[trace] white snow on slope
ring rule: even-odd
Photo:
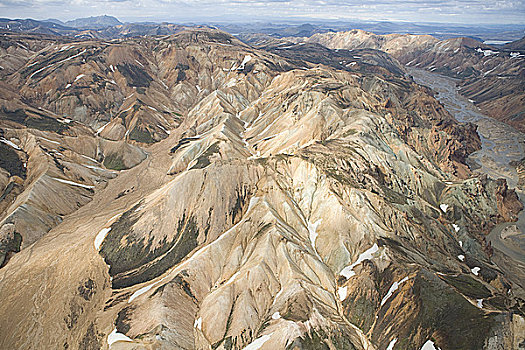
[[[102,243],[109,232],[110,232],[111,228],[104,228],[98,233],[95,239],[94,244],[96,250],[99,250]]]
[[[387,293],[383,298],[381,302],[381,306],[383,306],[386,302],[399,287],[399,285],[400,285],[408,280],[408,277],[405,277],[398,282],[394,282]]]
[[[44,137],[40,137],[40,139],[41,139],[48,142],[53,143],[59,145],[57,144],[61,144],[59,142],[48,139]]]
[[[11,141],[4,138],[0,138],[0,142],[7,144],[7,145],[12,147],[13,148],[17,150],[21,150],[22,149]]]
[[[79,56],[87,51],[86,50],[85,48],[83,51],[77,54],[63,60],[55,63],[53,63],[38,70],[32,73],[29,77],[30,80],[35,74],[36,74],[44,70],[45,69],[50,67],[54,65],[58,65],[59,64],[67,61]]]
[[[372,259],[373,256],[379,249],[376,243],[374,243],[374,245],[370,248],[361,254],[355,262],[341,270],[340,275],[341,275],[348,279],[356,274],[352,269],[363,261]]]
[[[393,350],[395,343],[397,342],[397,338],[394,338],[389,344],[387,348],[385,349],[388,350]]]
[[[241,64],[237,69],[239,70],[243,70],[245,68],[245,64],[249,62],[252,58],[250,55],[246,55],[243,60]]]
[[[71,181],[58,178],[52,177],[51,178],[53,179],[60,182],[71,185],[85,188],[90,189],[92,189],[96,186],[88,185],[87,185]]]
[[[112,344],[118,341],[133,342],[133,340],[125,335],[117,332],[117,328],[116,328],[108,335],[107,342],[110,348]]]
[[[147,292],[157,284],[161,281],[159,281],[153,283],[138,290],[132,294],[128,301],[128,303],[131,303],[134,299]]]
[[[439,206],[441,210],[442,210],[445,214],[449,206],[446,204],[440,204],[440,206]]]
[[[316,246],[315,244],[318,233],[316,232],[317,228],[321,222],[321,219],[320,219],[314,223],[312,223],[308,222],[307,227],[307,228],[309,232],[309,238],[314,251],[316,251]]]
[[[94,159],[88,156],[81,154],[81,158],[82,157],[91,161],[98,164],[98,162]]]
[[[456,232],[458,232],[460,229],[461,228],[457,225],[456,224],[452,224],[453,227]]]
[[[84,77],[85,77],[85,74],[81,74],[77,76],[74,81],[75,82]]]
[[[272,333],[268,335],[264,335],[256,339],[251,343],[244,348],[244,350],[256,350],[260,349],[263,344],[271,338],[271,335],[274,333]]]
[[[199,328],[197,329],[202,330],[202,317],[199,317],[199,318],[195,320],[194,324],[194,328]]]
[[[342,301],[346,299],[347,295],[347,286],[343,287],[339,287],[337,292],[338,294],[339,300]]]
[[[158,124],[157,126],[167,134],[170,135],[170,131],[164,128],[162,125]]]
[[[428,341],[422,346],[421,350],[440,350],[440,348],[435,346],[434,342],[430,340],[426,340]]]
[[[110,122],[108,122],[105,124],[97,130],[96,135],[98,135],[104,130],[106,126],[110,124]]]
[[[471,269],[471,271],[474,275],[478,276],[480,269],[480,267],[475,267]]]
[[[484,50],[480,48],[477,48],[476,52],[482,53],[485,55],[483,56],[488,56],[493,55],[498,53],[499,52],[488,49]]]
[[[477,307],[482,308],[483,308],[483,299],[477,299]]]
[[[458,259],[461,261],[464,261],[465,257],[464,255],[458,255]]]
[[[281,317],[279,312],[274,312],[276,313],[272,314],[272,319],[276,320],[281,318]]]

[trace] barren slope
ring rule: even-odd
[[[0,348],[137,349],[239,349],[247,347],[265,349],[383,349],[394,342],[393,349],[418,349],[430,339],[443,349],[511,348],[523,340],[524,286],[510,282],[486,252],[484,236],[495,223],[515,218],[518,211],[514,192],[493,181],[473,176],[464,161],[467,155],[480,147],[480,140],[471,124],[458,124],[431,95],[430,91],[415,84],[387,55],[367,50],[367,64],[334,66],[334,59],[317,63],[320,48],[305,49],[298,58],[255,49],[219,31],[193,29],[168,37],[143,38],[109,43],[96,41],[74,43],[72,48],[44,48],[8,77],[26,103],[49,110],[46,115],[59,123],[65,113],[76,137],[69,138],[58,131],[43,135],[73,148],[84,134],[87,145],[116,143],[149,156],[92,191],[92,201],[64,216],[62,222],[12,257],[0,271],[0,297],[5,306],[0,311]],[[25,122],[10,125],[7,101],[1,127],[21,150],[15,150],[21,162],[31,150],[18,133],[37,140],[41,131]]]

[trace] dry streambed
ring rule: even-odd
[[[525,193],[517,187],[518,181],[518,173],[512,164],[519,161],[525,157],[525,135],[512,127],[506,124],[482,114],[473,103],[458,93],[455,80],[420,69],[408,68],[409,72],[417,83],[430,87],[436,92],[436,97],[453,116],[460,122],[470,122],[477,125],[482,144],[482,149],[470,155],[469,162],[478,173],[485,174],[494,179],[505,178],[510,188],[514,188],[518,194],[521,202],[525,204]],[[520,212],[517,222],[502,223],[495,226],[486,239],[495,247],[518,262],[525,263],[525,211]]]

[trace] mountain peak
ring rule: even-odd
[[[118,19],[112,16],[106,15],[100,16],[94,16],[83,18],[79,18],[74,20],[68,21],[65,24],[70,27],[86,29],[99,29],[113,26],[117,25],[122,24]]]

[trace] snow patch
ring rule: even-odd
[[[428,341],[422,346],[421,350],[440,350],[440,348],[435,346],[434,342],[430,340],[426,340]]]
[[[452,224],[453,227],[456,233],[457,232],[461,229],[460,228],[458,225],[454,224]]]
[[[400,285],[408,280],[408,277],[405,277],[398,282],[394,282],[387,293],[383,298],[381,302],[381,306],[383,306],[386,302],[399,287],[399,285]]]
[[[280,313],[278,312],[276,312],[272,314],[272,319],[277,320],[281,318]]]
[[[110,124],[110,122],[108,122],[105,124],[97,130],[96,135],[98,135],[104,130],[106,126]]]
[[[170,135],[170,131],[164,128],[162,125],[158,124],[157,126],[167,134]]]
[[[475,267],[471,269],[471,271],[474,275],[478,276],[480,269],[480,267]]]
[[[98,163],[96,160],[88,156],[81,154],[81,158],[82,157],[91,161],[95,163]]]
[[[483,299],[477,299],[477,307],[479,308],[483,308]]]
[[[342,301],[346,299],[347,295],[347,286],[343,287],[339,287],[337,292],[338,294],[339,300]]]
[[[448,208],[450,206],[446,204],[440,204],[440,206],[439,206],[441,210],[442,210],[445,214]]]
[[[464,255],[459,255],[457,256],[460,261],[464,261],[465,257]]]
[[[268,341],[273,333],[266,335],[264,335],[256,339],[251,343],[244,348],[244,350],[257,350],[261,348],[264,343]]]
[[[477,48],[476,51],[480,53],[483,53],[485,57],[486,56],[494,55],[498,53],[499,52],[488,49],[484,50],[480,48]]]
[[[0,138],[0,142],[1,142],[8,145],[17,150],[21,150],[22,149],[11,141],[4,138]]]
[[[199,328],[197,329],[202,330],[202,317],[199,317],[199,318],[195,320],[194,324],[194,328]]]
[[[463,246],[463,242],[462,241],[458,241],[459,244],[462,249]]]
[[[340,275],[344,276],[347,279],[355,275],[353,268],[365,260],[370,260],[373,258],[373,254],[375,254],[379,249],[376,243],[374,243],[374,245],[359,256],[357,260],[352,264],[346,267],[342,270],[341,269]]]
[[[92,189],[96,186],[88,185],[87,185],[71,181],[58,178],[52,177],[51,178],[53,179],[60,182],[71,185],[85,188],[90,189]]]
[[[125,335],[117,332],[117,328],[116,328],[108,335],[107,342],[110,347],[111,347],[112,344],[119,341],[132,342],[133,342],[133,340]]]
[[[395,343],[397,342],[397,338],[394,338],[389,344],[387,348],[385,349],[388,350],[393,350],[394,348]]]
[[[75,82],[84,77],[85,77],[85,74],[81,74],[77,76],[74,81]]]
[[[236,69],[240,70],[244,70],[245,66],[245,64],[249,62],[252,58],[250,55],[246,55],[241,63],[241,65]]]
[[[158,283],[161,281],[157,282],[156,282],[142,288],[138,290],[132,294],[128,301],[128,303],[130,303],[135,299],[141,295],[147,292],[152,288]]]
[[[39,137],[43,140],[51,143],[58,144],[56,145],[60,144],[59,142],[55,141],[42,137]]]
[[[321,222],[321,219],[320,219],[313,224],[309,222],[308,221],[307,228],[309,232],[309,238],[314,251],[316,251],[316,249],[315,242],[318,235],[317,231],[316,233],[317,228]]]
[[[111,227],[107,228],[105,228],[100,231],[97,235],[94,242],[95,249],[98,251],[105,238],[110,231],[111,229]]]

